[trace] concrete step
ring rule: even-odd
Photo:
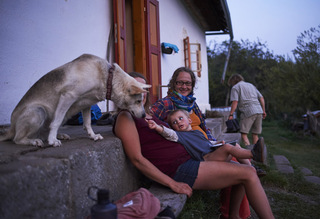
[[[289,161],[285,156],[281,155],[273,155],[273,157],[275,161],[277,168],[279,171],[279,172],[288,174],[293,173],[294,173],[294,170],[291,165]]]
[[[70,135],[72,139],[67,141],[63,141],[63,146],[54,148],[50,147],[38,148],[31,146],[16,145],[11,142],[0,142],[0,218],[84,218],[89,215],[90,207],[95,203],[87,197],[87,191],[90,186],[95,186],[110,190],[110,200],[117,200],[126,194],[139,188],[140,182],[140,174],[127,159],[123,151],[120,140],[112,135],[111,126],[93,127],[94,131],[102,134],[104,140],[95,142],[89,139],[86,135],[85,131],[79,126],[62,127],[61,131]]]
[[[103,140],[95,142],[89,139],[81,126],[65,126],[60,128],[60,132],[70,135],[71,139],[63,142],[63,146],[54,148],[49,146],[41,148],[30,146],[17,145],[10,141],[6,142],[0,142],[0,218],[84,218],[89,215],[90,207],[95,203],[86,196],[89,186],[95,186],[110,190],[110,201],[116,201],[128,193],[137,190],[141,185],[141,175],[126,157],[122,148],[121,141],[112,134],[111,126],[93,126],[94,132],[102,134]],[[171,206],[176,216],[180,213],[187,199],[186,195],[176,194],[169,189],[156,184],[151,186],[150,191],[160,200],[162,207]],[[222,119],[207,119],[207,126],[212,130],[214,137],[220,140],[234,139],[240,133],[226,134],[222,131]]]
[[[121,141],[112,134],[111,126],[93,126],[94,131],[101,134],[105,139],[95,142],[89,139],[81,126],[65,126],[60,128],[60,132],[70,135],[71,139],[63,142],[63,146],[54,148],[48,146],[41,148],[30,146],[17,145],[10,141],[6,142],[0,142],[0,218],[30,218],[34,219],[43,218],[86,218],[90,213],[91,206],[95,204],[87,195],[87,191],[90,186],[95,186],[110,190],[110,200],[114,201],[119,199],[128,193],[136,190],[142,186],[142,176],[126,157],[122,147]],[[150,190],[160,201],[163,209],[167,206],[171,206],[176,216],[180,213],[186,201],[186,195],[176,194],[169,189],[152,183]]]
[[[217,140],[220,141],[220,140],[224,140],[226,142],[237,141],[238,144],[242,143],[241,142],[241,134],[239,133],[222,133],[218,138]]]
[[[222,133],[223,131],[222,122],[222,118],[210,118],[206,119],[206,124],[209,129],[210,129],[212,134],[214,138],[218,138]]]
[[[225,140],[227,142],[236,140],[240,145],[241,139],[241,134],[239,133],[226,133],[226,131],[225,118],[221,117],[218,118],[207,118],[206,121],[207,127],[210,129],[213,136],[215,138],[219,141],[221,140]]]

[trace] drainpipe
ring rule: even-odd
[[[227,68],[230,56],[232,47],[233,35],[233,33],[231,21],[230,14],[226,0],[220,0],[220,2],[222,6],[226,19],[227,25],[229,30],[230,38],[230,42],[228,50],[227,58],[225,64],[224,70],[222,76],[221,81],[222,85],[224,82]]]
[[[211,32],[206,32],[206,35],[213,35],[224,34],[228,34],[230,35],[230,39],[229,46],[224,68],[221,79],[221,84],[223,84],[225,80],[226,72],[229,60],[231,53],[233,38],[233,33],[231,19],[229,10],[227,5],[226,0],[220,0],[221,5],[224,12],[225,18],[227,25],[228,30],[226,30],[215,32],[209,31]],[[228,101],[230,93],[230,89],[228,89],[228,93],[226,97],[225,107],[226,106],[228,106]]]
[[[233,39],[231,37],[230,39],[229,46],[227,56],[225,63],[225,64],[221,80],[221,84],[223,84],[225,79],[226,72],[229,60],[231,53]]]
[[[229,34],[230,36],[230,42],[228,50],[227,58],[226,59],[223,73],[222,74],[221,81],[222,85],[224,82],[227,68],[231,52],[233,39],[233,33],[231,21],[230,14],[226,1],[227,0],[220,0],[221,5],[224,12],[225,18],[227,24],[228,30],[220,31],[217,32],[211,31],[206,32],[206,35],[212,35]]]

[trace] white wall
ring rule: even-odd
[[[105,58],[106,54],[108,39],[112,17],[112,0],[5,0],[1,0],[0,3],[0,110],[0,124],[6,124],[10,123],[11,112],[28,89],[43,75],[53,69],[65,63],[70,61],[84,53],[90,53]],[[99,104],[101,108],[105,104]]]
[[[162,54],[161,64],[162,78],[162,85],[167,85],[173,73],[178,67],[185,66],[184,62],[183,39],[188,36],[190,43],[201,43],[201,57],[202,67],[201,78],[197,77],[197,82],[195,92],[196,101],[204,114],[206,109],[210,110],[209,97],[208,70],[208,66],[206,48],[206,40],[204,31],[202,30],[191,16],[183,5],[179,0],[159,0],[160,22],[160,43],[165,42],[177,45],[179,49],[178,53],[169,55],[167,54]],[[163,89],[162,95],[166,97],[167,89]]]

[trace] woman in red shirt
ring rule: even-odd
[[[268,200],[254,168],[248,165],[237,164],[218,161],[204,161],[202,162],[191,159],[191,156],[187,154],[183,146],[174,142],[167,141],[154,130],[149,129],[147,122],[142,119],[136,118],[127,111],[121,111],[118,115],[114,125],[114,133],[122,142],[125,153],[136,168],[140,170],[145,176],[163,185],[168,187],[177,193],[185,194],[190,198],[193,189],[206,190],[216,190],[228,187],[233,185],[229,218],[239,218],[239,209],[243,194],[245,192],[254,210],[260,218],[274,218]],[[149,109],[146,94],[144,96],[144,103],[147,114],[146,119],[157,119],[148,114]],[[146,80],[137,73],[132,76],[142,83],[146,83]]]

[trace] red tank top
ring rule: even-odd
[[[137,118],[133,117],[137,128],[140,140],[142,153],[144,157],[150,161],[153,164],[160,170],[168,176],[173,177],[176,172],[177,168],[182,164],[191,158],[191,157],[187,152],[184,147],[184,146],[178,143],[167,140],[159,134],[154,130],[151,130],[148,126],[146,122],[143,118]],[[153,116],[153,120],[158,124],[162,124],[162,125],[166,126],[166,124]]]

